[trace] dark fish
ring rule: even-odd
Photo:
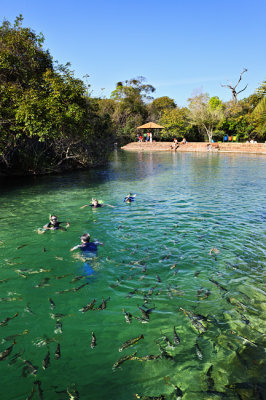
[[[142,323],[149,323],[149,319],[143,318],[141,318],[133,316],[133,318],[137,320]]]
[[[62,328],[62,324],[59,319],[56,321],[56,327],[54,331],[55,334],[61,333],[59,334],[63,333]]]
[[[31,314],[35,314],[31,309],[29,303],[28,302],[25,308],[24,307],[24,311],[25,311]]]
[[[97,309],[97,310],[101,310],[106,309],[107,304],[107,300],[108,302],[110,300],[110,296],[108,299],[104,300],[104,298],[102,298],[102,303],[101,304]]]
[[[173,347],[171,342],[169,338],[161,331],[162,337],[164,341],[164,342],[168,345],[166,346]]]
[[[152,308],[145,310],[142,308],[138,306],[139,310],[140,310],[143,317],[145,319],[148,321],[149,319],[149,314],[151,314],[151,312],[155,309],[153,308]]]
[[[0,284],[1,284],[8,281],[8,278],[2,280],[0,280]]]
[[[157,273],[156,275],[157,280],[160,284],[162,282],[161,279]]]
[[[70,282],[71,283],[78,281],[85,278],[85,276],[83,275],[81,276],[77,276],[73,278]]]
[[[227,292],[229,291],[218,282],[214,280],[209,278],[209,281],[213,283],[220,289]]]
[[[198,344],[196,343],[195,347],[196,349],[196,353],[197,357],[201,360],[203,359],[203,355],[200,349]]]
[[[15,313],[14,316],[10,317],[8,317],[1,322],[0,321],[0,326],[4,326],[7,325],[8,321],[9,321],[15,318],[19,315],[17,311],[16,315]]]
[[[60,344],[58,344],[55,352],[55,360],[57,360],[61,357]]]
[[[11,358],[8,364],[8,366],[10,366],[14,364],[17,360],[19,357],[20,359],[23,354],[25,350],[24,349],[22,353],[22,351],[18,353],[17,353],[13,356]]]
[[[25,335],[29,333],[29,330],[25,329],[27,330],[24,330],[23,332],[11,335],[1,340],[3,341],[0,343],[3,343],[9,341],[14,341],[15,338],[19,336]]]
[[[46,252],[46,248],[44,246],[43,251],[44,252]]]
[[[123,351],[125,349],[134,345],[139,342],[140,339],[144,339],[144,335],[143,334],[135,338],[131,339],[130,339],[123,344],[119,349],[119,352]]]
[[[125,356],[121,358],[113,365],[112,369],[116,369],[118,367],[123,363],[126,361],[130,360],[138,353],[136,352],[130,355]]]
[[[83,288],[84,287],[90,284],[88,283],[90,282],[87,282],[78,287],[73,289],[74,292],[76,292]]]
[[[41,388],[41,381],[38,380],[33,383],[37,386],[39,397],[40,400],[43,400],[43,390]]]
[[[61,291],[57,291],[56,294],[64,294],[69,292],[73,292],[75,290],[72,288],[68,289],[66,289]]]
[[[207,376],[207,380],[208,390],[210,390],[214,388],[214,381],[211,375],[212,374],[213,366],[214,365],[210,365],[210,366],[207,371],[206,376]]]
[[[166,400],[166,397],[163,395],[162,394],[158,396],[148,396],[136,394],[136,398],[138,399],[145,400]]]
[[[184,309],[180,307],[180,310],[184,312],[184,315],[188,317],[190,320],[192,325],[199,333],[203,333],[206,332],[207,328],[203,325],[202,321],[206,322],[206,318],[198,314],[194,314],[193,312],[185,310]]]
[[[129,294],[125,297],[128,298],[129,298],[136,294],[138,291],[138,289],[134,289],[133,291],[129,292]]]
[[[83,312],[83,313],[89,310],[92,310],[94,307],[96,301],[94,298],[94,300],[86,305],[81,309],[79,311]]]
[[[164,349],[159,345],[159,348],[161,353],[161,357],[163,357],[167,359],[174,360],[173,356],[172,356]]]
[[[155,360],[162,357],[159,355],[148,355],[146,356],[138,357],[134,357],[134,359],[142,362],[143,361],[148,361]]]
[[[125,318],[126,322],[130,324],[132,321],[132,314],[127,312],[123,309],[121,310],[123,311]]]
[[[174,264],[170,266],[170,270],[175,269],[177,265],[177,263],[174,263]]]
[[[194,277],[198,277],[198,276],[201,272],[202,271],[197,271],[194,273]]]
[[[46,286],[49,286],[48,281],[49,283],[50,278],[48,277],[45,278],[38,284],[33,287],[38,288]]]
[[[53,310],[55,307],[56,306],[54,302],[51,298],[49,298],[50,306],[51,309]]]
[[[71,273],[67,273],[69,274],[65,274],[60,276],[55,277],[55,279],[60,280],[58,279],[62,279],[66,277],[71,275]]]
[[[29,374],[36,375],[38,370],[38,367],[33,365],[29,360],[20,359],[24,362],[25,366],[25,371]]]
[[[35,392],[35,388],[34,385],[30,394],[26,399],[27,400],[31,400],[33,397]]]
[[[199,300],[203,300],[208,298],[211,293],[212,292],[208,289],[207,289],[204,294],[200,297],[199,296]]]
[[[91,348],[93,349],[96,345],[96,337],[93,331],[92,333]]]
[[[0,361],[2,361],[6,359],[12,351],[13,347],[16,343],[15,340],[12,345],[7,348],[7,349],[0,353]]]
[[[49,367],[50,361],[50,354],[49,349],[43,361],[42,362],[42,367],[44,370],[47,369],[48,365]]]
[[[179,336],[177,335],[176,330],[174,325],[173,329],[174,335],[174,342],[176,345],[180,344],[181,341]]]
[[[29,244],[23,244],[21,245],[16,248],[17,250],[22,248],[28,245]]]

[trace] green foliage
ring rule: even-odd
[[[43,36],[37,35],[29,29],[21,26],[23,20],[21,16],[16,19],[13,28],[9,22],[5,21],[0,29],[0,93],[1,97],[0,106],[0,166],[4,171],[27,173],[43,173],[55,171],[64,168],[84,167],[104,162],[113,139],[106,115],[100,115],[97,101],[87,96],[87,89],[82,81],[75,78],[73,73],[69,68],[69,64],[54,66],[50,54],[42,48]]]
[[[157,121],[161,118],[163,113],[168,110],[169,111],[175,109],[176,107],[174,100],[166,96],[165,96],[154,99],[152,103],[148,105],[149,113],[149,119],[153,121]]]
[[[191,127],[189,123],[189,113],[187,108],[175,108],[173,109],[165,109],[159,122],[159,123],[166,128],[162,130],[161,136],[163,140],[173,140],[173,138],[181,138],[185,136],[187,138],[189,137],[190,129]]]

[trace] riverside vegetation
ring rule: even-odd
[[[74,73],[70,69],[70,64],[62,65],[54,61],[49,51],[43,48],[44,38],[42,34],[37,34],[29,28],[22,27],[23,16],[19,15],[13,25],[5,20],[0,28],[0,168],[1,174],[24,174],[28,175],[52,173],[64,170],[90,167],[104,164],[107,160],[114,143],[124,144],[136,139],[136,127],[150,120],[165,126],[158,140],[171,140],[175,137],[185,136],[189,141],[222,140],[224,135],[237,135],[240,141],[255,139],[259,141],[266,141],[266,105],[265,101],[266,81],[263,81],[255,93],[239,101],[223,102],[216,96],[210,98],[208,94],[201,93],[188,100],[188,107],[178,107],[172,99],[166,96],[154,98],[150,95],[156,91],[152,85],[145,83],[145,78],[141,77],[119,82],[109,98],[95,98],[89,90],[90,85],[86,85],[83,81],[74,77]]]

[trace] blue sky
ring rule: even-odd
[[[211,96],[219,96],[224,102],[231,99],[231,91],[220,84],[236,84],[244,67],[248,69],[238,87],[240,91],[248,83],[248,87],[238,98],[246,97],[254,92],[261,82],[266,79],[266,26],[265,22],[266,8],[266,0],[159,0],[75,0],[46,0],[42,1],[30,0],[1,0],[1,24],[4,18],[13,23],[16,16],[22,14],[24,18],[23,26],[29,27],[37,33],[43,32],[45,39],[44,47],[49,50],[54,59],[62,63],[70,62],[76,77],[81,78],[88,73],[92,96],[109,97],[117,82],[143,75],[156,89],[153,97],[168,96],[174,99],[178,106],[186,106],[188,98],[201,91],[206,92]]]

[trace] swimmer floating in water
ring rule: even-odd
[[[85,206],[79,207],[82,209],[89,206],[93,208],[103,207],[105,205],[101,203],[103,202],[100,202],[99,200],[92,198],[92,200],[91,204],[83,205]],[[109,204],[104,204],[107,206],[114,208],[115,207]]]
[[[39,234],[43,233],[48,230],[56,230],[60,229],[62,230],[66,230],[66,228],[70,226],[69,222],[66,222],[65,228],[59,225],[65,222],[59,222],[56,215],[51,215],[50,218],[50,222],[45,225],[44,225],[42,229],[38,229],[38,232]]]
[[[82,255],[77,258],[82,259],[80,260],[84,261],[84,265],[83,265],[86,275],[91,275],[95,272],[94,271],[91,265],[88,264],[88,259],[92,259],[96,257],[97,257],[97,246],[99,245],[103,245],[103,243],[97,240],[95,240],[92,242],[90,242],[90,234],[86,233],[81,236],[81,244],[75,246],[70,249],[70,251],[73,251],[77,249],[80,249]]]
[[[129,193],[124,199],[124,202],[129,203],[133,202],[135,200],[136,194]]]

